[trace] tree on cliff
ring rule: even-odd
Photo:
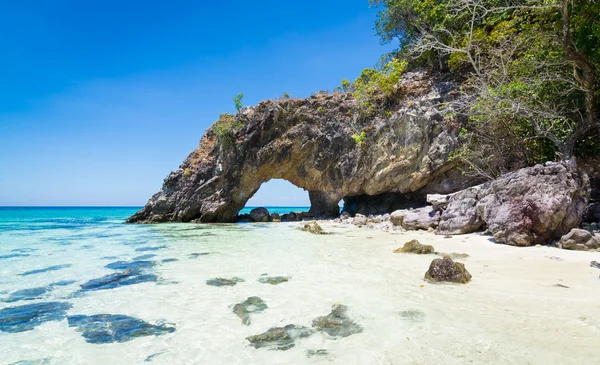
[[[599,97],[600,93],[600,2],[595,0],[457,0],[371,0],[372,4],[380,7],[376,28],[384,43],[398,39],[400,48],[394,55],[410,59],[413,65],[424,65],[444,71],[448,69],[466,75],[463,97],[453,104],[451,110],[467,120],[462,134],[466,142],[456,156],[467,163],[476,173],[492,178],[509,169],[551,158],[556,151],[565,159],[571,158],[576,150],[583,153],[600,147],[592,138],[600,135]]]

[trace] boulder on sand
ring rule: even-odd
[[[405,243],[404,246],[393,251],[395,253],[406,253],[425,254],[429,254],[434,253],[434,248],[430,245],[423,245],[417,240],[412,240]]]
[[[534,166],[503,175],[495,180],[457,192],[450,196],[447,208],[443,210],[437,232],[442,235],[470,233],[482,229],[485,225],[497,242],[519,246],[529,246],[537,244],[545,244],[564,235],[579,225],[590,196],[590,183],[586,174],[579,171],[567,161]]]
[[[440,211],[435,211],[430,205],[425,207],[406,210],[397,210],[393,212],[390,218],[393,224],[408,230],[414,230],[421,229],[425,230],[434,229],[438,226],[441,216]]]
[[[587,230],[575,228],[571,230],[568,234],[562,236],[558,244],[559,247],[564,249],[573,250],[587,251],[592,249],[596,249],[600,248],[600,240],[595,237],[592,233]]]
[[[449,256],[444,256],[446,257],[434,259],[431,263],[429,268],[424,277],[427,281],[434,282],[442,282],[465,283],[469,282],[472,276],[466,269],[462,263],[454,262]]]

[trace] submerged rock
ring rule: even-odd
[[[153,274],[147,274],[137,271],[127,270],[126,272],[110,274],[100,278],[94,279],[80,285],[82,291],[89,291],[113,289],[121,286],[125,286],[147,282],[156,282],[159,278]]]
[[[424,322],[426,317],[425,313],[419,310],[415,309],[407,309],[409,310],[404,310],[399,313],[402,318],[415,322]]]
[[[134,250],[137,252],[155,251],[166,248],[168,247],[166,246],[162,245],[164,246],[146,247],[141,247]]]
[[[0,310],[0,331],[4,332],[15,333],[31,330],[42,323],[50,321],[58,321],[65,318],[67,310],[71,309],[72,304],[63,302],[42,302],[37,303],[5,308]]]
[[[348,307],[341,304],[335,304],[332,308],[332,312],[326,316],[319,317],[313,320],[312,326],[327,333],[328,335],[336,337],[336,336],[345,337],[362,332],[362,327],[349,318],[347,314]]]
[[[175,262],[179,261],[178,259],[174,258],[168,258],[164,259],[160,262],[165,263]]]
[[[41,358],[43,359],[27,360],[23,360],[19,361],[9,364],[10,365],[46,365],[50,364],[50,360],[46,358]]]
[[[280,350],[285,351],[295,346],[294,340],[307,337],[313,334],[315,330],[305,327],[291,324],[284,327],[271,328],[268,331],[258,335],[250,336],[246,338],[254,348],[268,347],[273,350]]]
[[[147,260],[156,256],[158,256],[155,254],[147,254],[139,256],[138,256],[132,259],[135,261],[142,260]]]
[[[574,228],[567,234],[561,237],[560,241],[558,242],[558,246],[563,249],[574,250],[586,251],[595,249],[600,248],[600,240],[587,230],[582,229]]]
[[[119,261],[107,264],[103,267],[115,270],[124,270],[122,271],[131,270],[140,270],[148,268],[151,268],[157,264],[152,261],[146,261],[140,260],[138,261]]]
[[[590,267],[594,267],[600,269],[600,263],[599,263],[595,261],[591,261],[590,263]]]
[[[25,289],[16,291],[10,294],[8,298],[0,300],[3,302],[10,303],[23,300],[33,300],[42,298],[42,296],[50,290],[46,287],[36,287],[38,288]]]
[[[244,280],[238,277],[235,277],[231,278],[218,278],[210,279],[206,281],[206,284],[212,286],[216,286],[220,287],[225,286],[234,286],[238,284],[236,283],[243,282],[244,282]]]
[[[87,343],[102,344],[117,342],[124,342],[129,341],[138,337],[149,336],[157,336],[174,332],[176,328],[165,325],[153,325],[136,318],[123,315],[101,314],[88,316],[82,315],[69,316],[67,319],[69,327],[77,327],[77,331],[81,332]]]
[[[319,349],[313,350],[315,349],[311,349],[306,351],[306,356],[309,358],[317,356],[326,356],[329,354],[327,349]]]
[[[77,282],[76,280],[63,280],[55,282],[54,282],[48,285],[51,287],[58,286],[67,286],[73,284]]]
[[[255,208],[251,210],[249,215],[252,222],[267,222],[270,220],[270,216],[268,210],[265,208],[259,207],[261,208]]]
[[[261,312],[268,308],[265,302],[259,297],[250,297],[243,302],[236,304],[233,308],[233,312],[241,319],[244,325],[250,325],[251,321],[250,314],[255,313]]]
[[[441,282],[466,283],[470,281],[471,275],[466,269],[462,263],[455,263],[450,257],[444,256],[446,257],[435,259],[432,261],[428,270],[425,274],[425,280],[432,282]]]
[[[425,254],[429,254],[434,253],[434,248],[430,245],[423,245],[417,240],[415,239],[405,243],[404,246],[393,251],[395,253],[404,253]]]
[[[193,253],[188,255],[188,256],[190,259],[194,259],[199,257],[201,256],[205,256],[211,254],[208,252],[204,252],[202,253]]]
[[[38,269],[25,272],[26,273],[19,274],[19,276],[25,276],[37,274],[47,272],[59,270],[65,268],[71,267],[73,265],[69,264],[64,264],[62,265],[56,265],[48,267],[42,269]]]
[[[13,253],[15,254],[1,255],[0,254],[0,259],[7,259],[21,257],[26,257],[30,256],[29,254],[17,253]]]
[[[312,221],[303,225],[302,227],[298,227],[297,229],[302,231],[309,232],[313,234],[326,234],[322,228],[316,221]]]
[[[262,277],[258,279],[259,282],[265,284],[277,285],[282,283],[287,282],[292,278],[288,277],[278,276],[274,276],[272,277]]]

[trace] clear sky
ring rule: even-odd
[[[62,0],[6,0],[0,12],[0,190],[0,205],[143,205],[152,194],[160,189],[164,177],[178,166],[198,142],[205,129],[223,112],[234,112],[233,95],[244,92],[244,105],[252,105],[263,99],[276,98],[284,92],[297,97],[305,97],[320,89],[332,89],[344,78],[354,79],[364,67],[372,67],[391,46],[381,46],[373,30],[376,11],[369,8],[367,0],[304,1],[206,1],[104,0],[100,1]],[[307,205],[308,194],[286,182],[273,181],[263,185],[248,205]]]

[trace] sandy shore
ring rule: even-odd
[[[423,314],[421,318],[406,319],[411,323],[410,330],[397,333],[399,342],[382,359],[381,364],[482,363],[501,364],[578,364],[594,362],[600,360],[600,270],[589,266],[591,260],[600,261],[600,253],[570,251],[544,246],[521,248],[494,243],[490,236],[471,234],[447,238],[423,231],[415,231],[391,233],[332,223],[322,223],[323,229],[334,232],[343,232],[377,242],[372,248],[384,257],[378,264],[384,266],[394,266],[397,277],[387,277],[388,290],[412,302],[405,310]],[[467,284],[431,284],[423,280],[423,275],[432,259],[432,255],[396,254],[391,252],[413,238],[430,245],[440,252],[468,253],[469,257],[461,260],[474,278]]]

